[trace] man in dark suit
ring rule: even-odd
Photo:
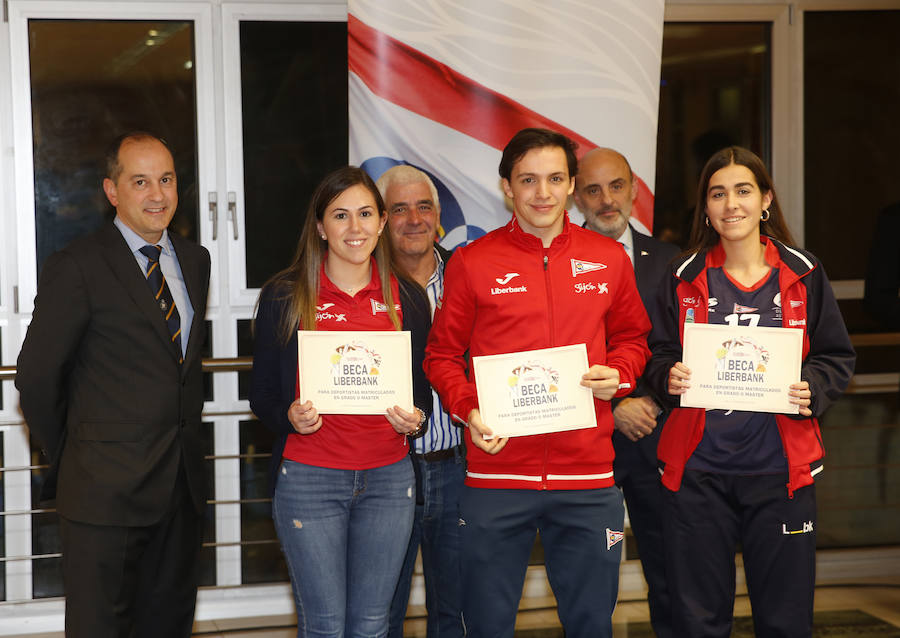
[[[614,469],[616,482],[623,490],[632,530],[636,540],[648,589],[648,601],[654,630],[659,637],[673,636],[670,617],[670,602],[665,575],[662,528],[662,503],[656,451],[660,430],[666,416],[639,380],[635,391],[626,398],[614,401],[615,430],[613,437],[615,453]],[[658,287],[669,272],[668,264],[679,252],[677,247],[634,231],[629,224],[633,203],[637,194],[630,166],[624,156],[612,149],[598,148],[590,151],[579,161],[574,197],[576,205],[586,218],[586,227],[621,242],[633,263],[639,295],[652,321],[654,317],[653,307]]]
[[[177,206],[177,183],[172,155],[162,140],[142,132],[120,137],[110,149],[103,188],[116,213],[116,220],[49,257],[42,269],[32,320],[19,356],[16,382],[23,412],[33,435],[44,447],[51,466],[42,498],[56,497],[63,551],[63,575],[66,598],[66,635],[70,638],[109,636],[191,636],[205,495],[201,425],[203,391],[200,350],[204,339],[210,260],[207,250],[166,231]]]

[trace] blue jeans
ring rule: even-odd
[[[461,638],[464,634],[461,613],[461,585],[459,525],[459,500],[465,477],[465,464],[464,451],[452,458],[428,463],[418,457],[412,457],[413,463],[417,464],[420,490],[416,507],[412,533],[403,567],[391,607],[389,638],[402,638],[416,556],[421,544],[426,593],[427,625],[427,638]]]
[[[624,511],[622,492],[616,487],[579,490],[547,490],[495,489],[464,487],[460,507],[463,524],[461,528],[464,620],[468,638],[512,638],[530,554],[538,531],[542,541],[547,576],[558,603],[558,614],[568,638],[612,638],[611,616],[616,603],[622,546],[620,535],[623,529]]]
[[[390,601],[395,590],[412,526],[415,490],[413,473],[409,457],[391,465],[360,471],[323,468],[284,460],[279,470],[273,504],[273,517],[288,565],[298,618],[297,638],[385,637],[388,629]]]

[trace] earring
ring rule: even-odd
[[[770,211],[767,209],[763,209],[761,217],[761,221],[764,222],[768,221],[770,217]]]
[[[327,241],[327,236],[324,234],[322,234],[321,237],[321,239]]]
[[[705,223],[708,228],[710,225],[710,221],[708,216],[706,217],[705,218]]]
[[[382,229],[379,229],[377,232],[378,235],[380,236],[382,233]]]

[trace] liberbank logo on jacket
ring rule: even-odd
[[[504,286],[507,284],[513,279],[520,276],[520,274],[515,272],[508,272],[501,276],[495,278],[495,281],[503,287],[492,287],[490,291],[490,295],[496,295],[516,293],[523,293],[527,292],[527,286]]]

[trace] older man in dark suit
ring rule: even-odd
[[[203,400],[201,357],[210,267],[207,250],[166,231],[179,201],[173,157],[163,141],[147,133],[133,133],[117,139],[107,159],[106,197],[116,209],[116,220],[49,257],[43,267],[32,320],[18,360],[16,384],[20,392],[22,410],[33,435],[43,445],[52,465],[43,498],[56,496],[63,549],[63,575],[66,598],[66,635],[70,638],[109,636],[190,636],[196,598],[199,553],[205,497],[201,415]]]
[[[673,636],[670,617],[670,600],[665,575],[662,529],[662,503],[656,453],[659,434],[665,415],[640,381],[631,396],[615,401],[613,413],[616,431],[613,436],[615,452],[614,470],[616,482],[623,490],[632,530],[636,540],[648,589],[648,600],[654,632],[661,637]],[[629,223],[633,203],[637,195],[631,168],[624,156],[612,149],[598,148],[590,151],[579,161],[574,198],[576,204],[585,217],[587,227],[620,242],[631,259],[640,296],[650,318],[654,319],[653,306],[659,285],[669,271],[668,264],[678,253],[678,247],[633,231]]]

